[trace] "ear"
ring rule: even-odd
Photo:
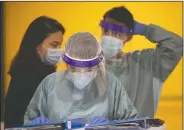
[[[69,69],[71,67],[67,64],[66,63],[66,68]]]
[[[36,50],[39,51],[41,48],[41,44],[40,44],[36,46]]]

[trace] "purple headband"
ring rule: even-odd
[[[114,32],[127,33],[131,34],[134,32],[132,30],[127,27],[114,24],[108,22],[103,20],[101,20],[100,25],[102,27],[109,30],[116,31]]]
[[[94,59],[89,61],[85,61],[75,60],[69,57],[65,54],[63,54],[62,57],[63,60],[68,64],[75,67],[92,67],[97,65],[102,61],[103,57],[101,55]]]

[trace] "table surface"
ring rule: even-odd
[[[145,130],[167,130],[167,129],[166,125],[162,125],[164,126],[156,127],[152,127]],[[81,128],[79,129],[72,129],[75,130],[85,130],[85,128]]]
[[[167,129],[166,125],[162,125],[164,126],[157,127],[153,127],[146,129],[149,130],[167,130]],[[1,130],[4,130],[4,122],[1,122]],[[85,130],[85,128],[81,128],[79,129],[72,129],[75,130]]]

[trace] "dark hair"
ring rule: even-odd
[[[134,21],[133,16],[130,11],[123,6],[118,6],[120,7],[115,7],[109,10],[104,14],[103,18],[105,21],[105,18],[110,18],[114,20],[123,24],[129,28],[133,30],[134,28]]]
[[[17,72],[29,71],[33,71],[32,70],[42,75],[46,75],[56,71],[56,67],[55,66],[51,66],[45,65],[42,63],[40,58],[37,53],[36,48],[37,46],[43,42],[45,38],[49,36],[49,34],[60,31],[64,34],[65,32],[65,30],[63,26],[56,20],[46,16],[41,16],[32,21],[32,22],[27,29],[21,42],[21,44],[19,50],[16,55],[12,61],[9,72],[10,76],[11,75]]]

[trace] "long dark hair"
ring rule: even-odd
[[[51,73],[56,71],[56,66],[52,66],[44,65],[41,61],[37,53],[36,48],[37,46],[43,42],[46,37],[48,37],[49,34],[60,31],[64,34],[65,32],[65,30],[63,26],[56,20],[46,16],[41,16],[32,21],[32,22],[27,29],[21,42],[21,44],[19,50],[16,55],[12,61],[9,72],[10,75],[17,74],[17,73],[22,72],[33,71],[41,75],[45,76]]]

